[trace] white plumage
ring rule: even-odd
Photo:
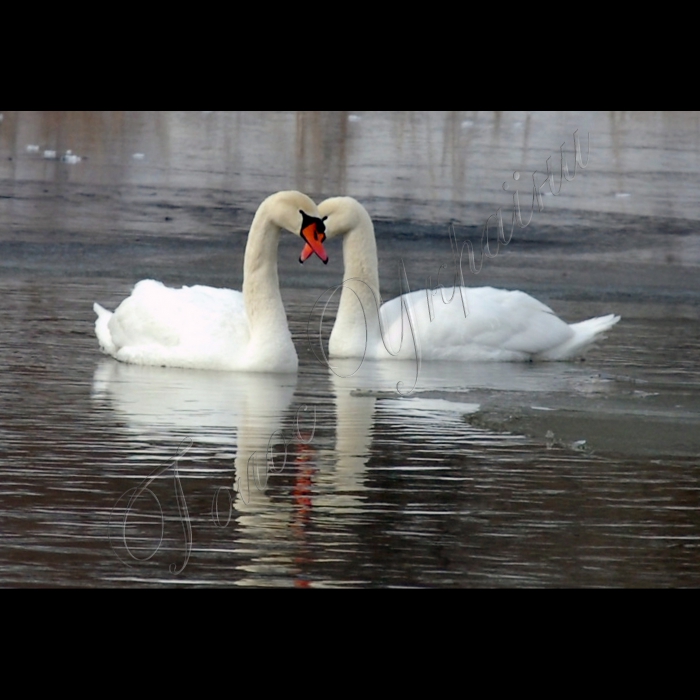
[[[372,221],[362,205],[351,197],[334,197],[319,204],[320,216],[327,216],[326,229],[329,238],[342,236],[345,270],[343,288],[338,313],[328,348],[332,357],[365,357],[369,359],[411,359],[453,361],[499,361],[566,360],[579,356],[606,331],[620,320],[619,316],[612,314],[569,325],[557,316],[549,307],[522,291],[509,291],[487,287],[458,287],[454,289],[414,291],[381,305],[381,328],[377,313],[379,294],[376,243]]]
[[[277,254],[280,231],[284,228],[299,235],[302,227],[302,210],[310,217],[318,217],[317,207],[310,198],[300,192],[286,191],[269,196],[258,208],[250,230],[245,253],[243,291],[197,286],[172,289],[155,280],[143,280],[136,285],[131,295],[112,313],[95,303],[94,309],[98,317],[94,326],[101,350],[118,360],[133,364],[221,370],[295,373],[298,363],[280,293],[277,269]]]

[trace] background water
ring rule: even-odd
[[[700,420],[700,282],[700,112],[4,112],[0,113],[0,582],[6,586],[239,585],[272,586],[697,586],[700,579]],[[451,284],[452,264],[449,230],[478,247],[485,221],[500,209],[509,224],[516,190],[527,227],[516,229],[508,246],[494,246],[477,275],[463,264],[466,284],[524,289],[572,321],[614,311],[624,318],[582,364],[424,366],[365,366],[351,379],[341,379],[316,359],[318,298],[343,278],[341,246],[330,241],[331,263],[298,265],[299,241],[287,235],[280,244],[280,277],[285,305],[301,364],[297,377],[269,377],[124,366],[100,354],[94,334],[93,301],[114,309],[140,278],[240,288],[247,230],[258,203],[273,191],[298,188],[316,199],[347,193],[363,201],[376,223],[383,294],[387,299],[399,292],[398,264],[402,261],[412,290],[441,281]],[[586,168],[575,169],[575,130]],[[544,182],[549,157],[558,196]],[[563,149],[570,180],[559,181]]]

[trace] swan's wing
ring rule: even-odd
[[[173,289],[153,280],[143,280],[136,285],[131,296],[122,302],[108,322],[113,344],[118,348],[117,359],[142,364],[169,364],[178,358],[187,363],[179,366],[196,366],[209,357],[225,357],[249,343],[250,334],[242,293],[237,291],[199,286]]]
[[[410,309],[410,314],[418,339],[422,360],[521,360],[564,342],[571,337],[572,331],[566,323],[557,317],[549,307],[521,291],[508,291],[485,287],[479,288],[457,288],[453,297],[451,289],[436,292],[423,290],[394,299],[381,307],[390,344],[395,351],[401,343],[401,360],[416,357],[406,308]],[[401,342],[402,314],[404,342]]]

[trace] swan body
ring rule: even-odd
[[[258,208],[250,230],[245,253],[243,291],[197,286],[172,289],[155,280],[143,280],[135,286],[131,295],[112,313],[96,303],[93,307],[97,315],[95,330],[102,351],[120,361],[133,364],[220,370],[288,373],[297,371],[298,361],[280,294],[277,267],[277,255],[280,232],[283,228],[307,238],[308,226],[323,228],[316,206],[310,198],[300,192],[286,191],[269,196]],[[317,240],[317,252],[325,254]]]
[[[342,236],[345,273],[339,308],[329,343],[329,352],[332,357],[361,357],[380,360],[499,361],[566,360],[578,357],[605,332],[620,320],[619,316],[612,314],[569,325],[557,316],[552,309],[522,291],[510,291],[488,287],[477,288],[461,287],[410,292],[380,306],[376,243],[372,221],[363,206],[352,197],[334,197],[319,204],[319,214],[325,218],[327,238]]]

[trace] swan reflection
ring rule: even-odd
[[[481,401],[495,403],[517,393],[516,401],[531,405],[544,402],[554,393],[582,393],[587,391],[591,381],[591,374],[578,366],[560,364],[431,362],[422,362],[416,378],[416,364],[411,362],[379,362],[354,359],[331,359],[328,370],[333,388],[336,413],[336,430],[335,449],[320,479],[330,487],[327,501],[335,508],[360,508],[368,490],[367,467],[372,451],[372,440],[379,423],[384,434],[390,425],[389,435],[414,437],[423,442],[438,446],[438,454],[447,454],[454,449],[481,450],[495,439],[510,442],[521,438],[473,427],[463,417],[481,410]]]
[[[92,397],[95,402],[109,407],[116,414],[128,433],[139,441],[137,459],[153,463],[153,451],[165,466],[179,448],[183,458],[178,466],[181,475],[211,477],[211,514],[201,514],[226,531],[227,549],[235,559],[246,552],[239,569],[248,570],[259,565],[250,562],[249,552],[259,550],[260,542],[269,538],[286,540],[293,507],[286,501],[271,503],[268,491],[270,472],[280,470],[285,464],[284,450],[272,449],[285,441],[285,419],[292,403],[297,381],[296,375],[208,372],[192,370],[129,365],[106,359],[99,364],[94,375]],[[213,477],[221,476],[221,458],[233,461],[234,473],[227,486],[216,487]],[[276,565],[288,571],[293,560],[287,557],[277,558]],[[189,439],[196,448],[185,454],[178,446]],[[196,452],[197,468],[190,467],[192,455]],[[196,546],[198,534],[195,525],[194,538]]]
[[[291,404],[296,384],[296,375],[216,372],[131,365],[105,359],[99,363],[94,375],[92,393],[93,401],[107,403],[134,435],[145,439],[164,438],[182,439],[189,436],[195,443],[204,443],[225,447],[239,446],[237,460],[244,456],[242,450],[265,452],[271,435],[280,429],[284,414]]]

